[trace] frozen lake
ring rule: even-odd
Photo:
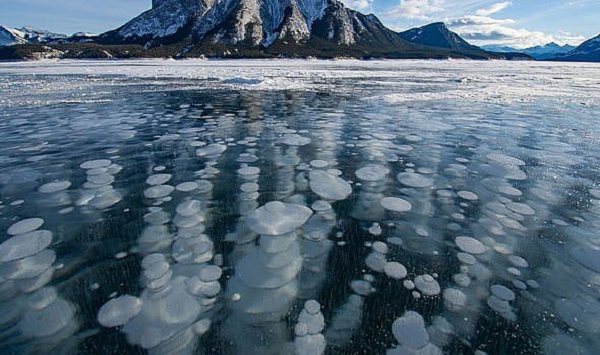
[[[288,60],[200,61],[135,60],[129,61],[0,62],[0,353],[5,354],[536,354],[599,354],[600,342],[600,65],[579,63],[440,61],[322,61]]]

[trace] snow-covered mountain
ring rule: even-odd
[[[9,46],[19,44],[27,44],[44,43],[48,41],[67,38],[67,35],[55,33],[49,31],[36,29],[30,26],[26,26],[19,29],[12,28],[4,26],[0,26],[0,46]]]
[[[346,8],[340,3],[334,0],[154,0],[152,9],[135,18],[120,28],[102,35],[102,39],[106,42],[147,44],[151,45],[169,43],[187,38],[196,43],[203,42],[237,45],[268,47],[278,40],[292,41],[297,43],[307,41],[315,29],[317,36],[343,44],[354,44],[361,41],[361,36],[374,37],[390,35],[388,41],[394,41],[391,31],[384,27],[375,16],[366,16]]]
[[[14,29],[8,27],[0,26],[0,46],[11,46],[11,45],[27,43],[28,42],[25,38],[25,34],[21,31]]]
[[[567,45],[561,46],[553,42],[548,44],[540,46],[537,46],[525,49],[523,52],[539,60],[551,58],[561,54],[566,53],[576,48],[573,46]]]
[[[555,57],[559,55],[567,53],[575,48],[574,46],[566,45],[561,46],[553,42],[544,45],[536,46],[523,49],[519,49],[508,46],[498,45],[487,45],[480,47],[488,51],[506,53],[510,52],[519,53],[524,53],[529,55],[539,60],[547,59]]]
[[[185,44],[185,55],[195,55],[236,52],[243,56],[251,51],[268,55],[305,56],[349,56],[358,57],[381,56],[396,58],[404,57],[419,58],[469,57],[488,58],[489,54],[469,44],[440,24],[425,28],[426,33],[431,33],[431,39],[445,42],[433,49],[431,44],[422,43],[428,36],[416,39],[406,38],[387,28],[373,15],[366,15],[347,8],[338,0],[154,0],[152,8],[119,28],[101,35],[98,42],[104,44],[140,44],[150,49],[163,45]]]
[[[449,30],[444,23],[438,22],[421,27],[408,30],[399,34],[401,38],[407,41],[433,47],[444,48],[454,50],[464,50],[468,51],[481,49],[468,43],[457,34]]]

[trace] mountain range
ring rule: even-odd
[[[116,29],[94,37],[81,34],[70,36],[37,35],[37,40],[5,27],[0,27],[0,44],[13,46],[0,48],[0,59],[38,58],[46,57],[88,58],[173,57],[177,58],[194,57],[313,57],[328,58],[343,57],[366,58],[437,58],[506,59],[532,59],[529,55],[511,50],[509,54],[502,51],[490,52],[468,43],[440,22],[398,33],[385,27],[376,16],[363,14],[347,8],[337,0],[152,0],[152,8]]]
[[[487,51],[506,53],[507,52],[519,53],[523,53],[531,56],[539,60],[550,59],[569,52],[575,49],[576,47],[568,45],[561,46],[553,42],[544,45],[538,46],[522,49],[517,49],[509,46],[497,45],[487,45],[480,47]]]

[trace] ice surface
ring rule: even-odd
[[[8,353],[84,353],[90,349],[106,353],[142,346],[151,354],[208,352],[220,354],[357,353],[423,354],[458,353],[565,353],[565,349],[598,354],[600,329],[600,255],[599,106],[600,74],[596,64],[445,61],[192,60],[0,62],[0,212],[4,235],[0,239],[0,347]],[[136,298],[125,310],[95,313],[126,293]],[[392,335],[406,311],[415,312],[398,339]]]

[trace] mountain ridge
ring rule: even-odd
[[[468,43],[441,23],[435,23],[402,33],[398,33],[388,28],[373,14],[366,15],[346,7],[338,0],[154,0],[151,8],[119,27],[95,37],[77,37],[45,42],[46,46],[20,45],[0,51],[0,58],[13,58],[27,57],[30,52],[44,51],[46,47],[62,53],[67,57],[114,57],[118,58],[164,56],[179,58],[194,57],[256,58],[269,57],[312,57],[325,58],[348,57],[360,58],[425,59],[467,58],[474,59],[532,59],[527,56],[518,56],[490,53]],[[84,46],[79,42],[93,42]]]
[[[523,53],[531,56],[538,60],[550,59],[559,55],[568,53],[570,51],[576,48],[576,47],[569,45],[565,45],[561,46],[555,42],[551,42],[544,45],[535,46],[522,49],[519,49],[508,46],[498,45],[485,45],[481,47],[483,49],[487,51],[508,53],[509,52],[519,53]]]

